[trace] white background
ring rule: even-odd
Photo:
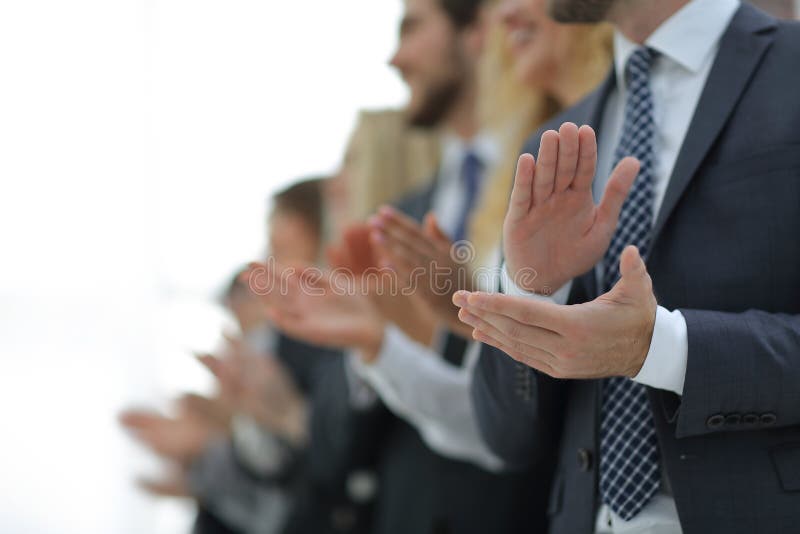
[[[206,389],[210,382],[188,351],[213,347],[225,318],[210,300],[234,269],[263,250],[265,200],[270,192],[300,176],[336,170],[358,108],[403,104],[404,87],[386,64],[395,43],[401,0],[283,0],[0,0],[0,417],[0,531],[4,534],[105,534],[185,531],[190,507],[146,498],[133,485],[133,478],[158,467],[118,428],[115,418],[120,408],[131,404],[161,406],[176,392]]]

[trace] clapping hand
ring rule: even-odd
[[[198,360],[214,375],[217,380],[221,395],[227,400],[236,411],[247,414],[265,428],[298,445],[304,443],[307,436],[306,428],[307,402],[286,369],[273,356],[258,353],[247,346],[245,342],[238,338],[227,336],[227,346],[221,358],[206,354],[198,356]]]
[[[558,289],[573,278],[590,270],[605,254],[616,227],[622,205],[639,171],[638,159],[624,157],[613,171],[599,205],[595,205],[592,195],[592,182],[595,174],[597,157],[597,145],[594,131],[588,126],[578,127],[571,123],[564,123],[558,131],[549,130],[542,135],[537,161],[529,154],[523,154],[519,159],[508,211],[503,224],[504,255],[509,274],[518,286],[532,292],[547,294]]]
[[[457,309],[452,303],[452,295],[458,290],[473,290],[472,268],[469,262],[472,258],[471,248],[457,249],[440,227],[432,212],[427,215],[422,225],[391,207],[384,205],[370,221],[372,242],[379,255],[384,266],[390,266],[399,277],[401,284],[408,287],[408,293],[422,300],[435,313],[437,318],[455,332],[469,338],[469,332],[457,318]],[[464,258],[460,257],[461,252],[466,253]]]
[[[454,296],[454,303],[461,307],[460,318],[474,329],[473,338],[498,348],[516,360],[556,378],[573,378],[578,379],[617,376],[635,377],[643,365],[651,343],[657,306],[650,277],[636,247],[630,246],[623,251],[620,264],[621,278],[610,291],[587,303],[567,306],[544,300],[495,294],[460,292]]]

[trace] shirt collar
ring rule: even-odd
[[[669,18],[645,41],[645,45],[655,50],[692,73],[698,73],[714,51],[740,4],[739,0],[692,0]],[[624,86],[624,76],[627,60],[639,45],[629,40],[617,30],[614,36],[614,57],[618,87]]]
[[[445,172],[444,176],[460,176],[461,168],[464,158],[469,151],[473,152],[481,162],[484,169],[489,169],[497,163],[500,157],[500,146],[495,136],[483,131],[477,134],[471,140],[466,141],[450,133],[443,134],[442,168],[451,169],[451,172]]]

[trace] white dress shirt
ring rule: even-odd
[[[454,366],[443,359],[441,352],[415,342],[393,325],[385,329],[383,343],[375,363],[364,364],[357,353],[348,357],[349,371],[358,376],[378,394],[389,409],[415,426],[428,446],[443,456],[471,462],[490,471],[500,471],[503,463],[489,449],[481,437],[470,395],[470,389],[473,373],[479,354],[479,344],[470,342],[462,367]],[[496,163],[500,154],[495,139],[481,133],[468,144],[455,137],[445,138],[437,185],[432,202],[432,209],[444,231],[451,234],[457,227],[466,202],[466,191],[461,181],[463,161],[468,151],[475,153],[482,162],[485,176]],[[489,276],[481,276],[478,281],[487,281],[487,290],[497,286],[497,276],[492,282]],[[351,392],[363,390],[350,379]],[[351,395],[351,399],[357,405],[363,405]]]
[[[692,0],[667,20],[645,41],[645,45],[660,53],[651,69],[650,81],[654,107],[655,135],[653,142],[655,157],[653,172],[654,186],[654,222],[661,206],[673,169],[718,50],[720,40],[739,6],[739,0]],[[659,305],[650,347],[642,368],[634,380],[645,385],[682,394],[688,359],[688,342],[686,321],[679,310],[670,311]],[[593,188],[595,201],[601,198],[613,165],[614,152],[622,133],[626,93],[625,68],[627,61],[637,46],[617,31],[614,36],[614,61],[617,79],[616,88],[611,92],[604,108],[598,142],[598,166]],[[596,533],[672,534],[681,532],[674,501],[663,489],[639,515],[627,523],[604,506],[600,509]],[[502,279],[505,293],[528,296],[532,295],[513,284],[504,268]],[[556,302],[565,303],[572,283],[558,290],[552,297]],[[602,280],[601,265],[594,267],[597,279]]]

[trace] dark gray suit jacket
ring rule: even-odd
[[[800,532],[800,239],[797,234],[800,229],[800,24],[777,20],[743,3],[722,39],[720,49],[677,161],[653,233],[652,249],[647,262],[659,303],[668,309],[680,309],[688,324],[688,365],[683,397],[662,390],[648,389],[663,460],[685,534]],[[473,390],[483,433],[495,452],[511,464],[526,465],[534,456],[542,420],[564,418],[556,479],[550,498],[551,531],[558,534],[591,533],[598,506],[597,479],[599,381],[556,381],[517,364],[505,354],[486,347],[482,354]],[[602,128],[598,123],[614,76],[598,90],[546,127],[551,128],[567,120]],[[598,295],[593,271],[576,280],[569,301],[576,304]],[[539,134],[524,149],[536,154]]]
[[[448,459],[432,451],[424,442],[416,429],[390,412],[380,403],[373,410],[354,410],[349,403],[348,388],[343,368],[327,376],[327,394],[322,403],[315,403],[312,415],[312,446],[319,454],[311,460],[317,467],[317,473],[328,478],[337,476],[338,465],[373,462],[379,477],[373,534],[523,534],[546,531],[545,511],[555,458],[555,447],[548,447],[550,455],[521,472],[494,474],[466,462]],[[430,210],[436,183],[399,201],[398,208],[419,221]],[[529,485],[530,478],[541,480],[539,484]]]

